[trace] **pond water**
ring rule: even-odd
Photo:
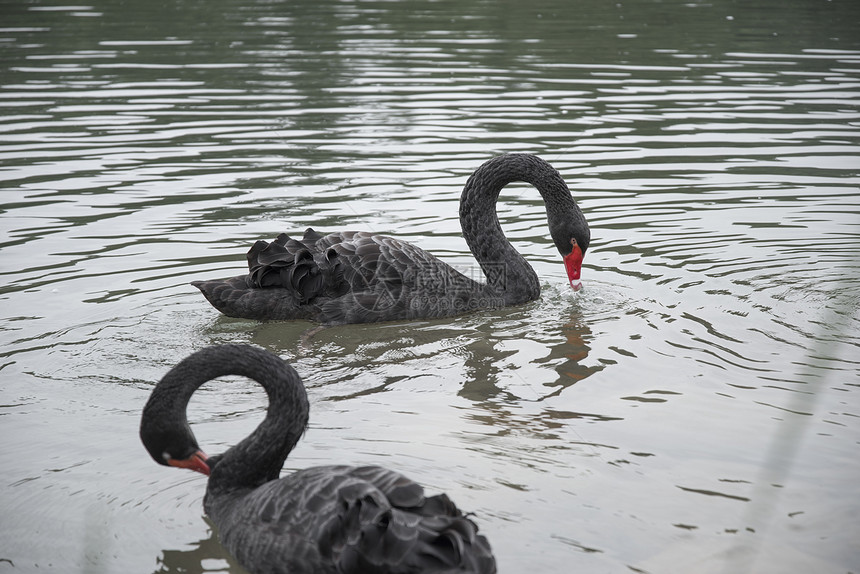
[[[311,401],[311,426],[284,471],[331,463],[385,465],[449,495],[478,522],[494,548],[500,572],[859,572],[860,450],[860,5],[852,0],[764,2],[453,1],[267,0],[26,2],[4,0],[0,25],[0,176],[3,194],[0,305],[0,432],[0,572],[242,572],[222,550],[202,510],[205,477],[154,464],[137,437],[140,411],[153,385],[172,365],[196,349],[225,341],[257,344],[289,360],[306,381]],[[541,197],[525,183],[506,187],[498,210],[504,229],[539,272],[542,299],[524,306],[435,321],[335,327],[313,332],[309,322],[249,322],[220,316],[188,282],[241,274],[248,246],[284,231],[365,229],[412,241],[466,272],[477,272],[459,229],[458,198],[468,175],[486,159],[507,151],[537,153],[561,171],[590,222],[593,239],[583,267],[584,289],[573,294],[547,230]],[[193,399],[189,415],[206,452],[219,452],[249,433],[265,413],[264,395],[253,383],[240,379],[207,384]]]

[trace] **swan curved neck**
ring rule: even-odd
[[[551,233],[556,225],[566,214],[579,211],[562,177],[551,165],[535,156],[527,154],[506,154],[491,159],[478,168],[468,180],[461,195],[460,208],[460,219],[464,237],[487,279],[487,289],[504,297],[506,306],[537,299],[540,293],[540,285],[537,275],[531,266],[506,238],[499,222],[496,207],[497,200],[503,187],[512,182],[519,181],[527,182],[537,188],[544,200]]]
[[[224,453],[211,458],[213,465],[209,481],[209,490],[254,488],[270,480],[277,479],[286,457],[299,440],[307,425],[309,408],[306,392],[299,376],[291,366],[274,355],[259,348],[241,345],[225,345],[203,349],[188,357],[169,372],[158,386],[173,394],[172,408],[174,412],[167,415],[176,420],[178,416],[187,426],[186,407],[193,392],[206,382],[218,377],[232,375],[249,377],[265,388],[269,401],[266,417],[250,435]]]

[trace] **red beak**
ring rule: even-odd
[[[571,239],[572,251],[563,258],[571,286],[577,292],[581,287],[580,277],[581,273],[581,268],[583,260],[583,254],[575,239]]]
[[[184,468],[194,470],[208,476],[210,473],[210,469],[206,462],[208,458],[206,454],[199,450],[188,458],[180,460],[171,458],[167,460],[168,465],[180,468]]]

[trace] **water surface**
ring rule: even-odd
[[[152,386],[172,365],[195,349],[221,342],[255,343],[290,360],[305,380],[311,399],[311,425],[286,470],[327,463],[380,464],[399,470],[471,511],[496,551],[500,572],[853,572],[860,561],[858,546],[860,278],[860,9],[848,0],[780,4],[716,2],[456,2],[312,1],[98,2],[82,4],[3,2],[0,29],[0,176],[3,194],[0,305],[3,452],[0,456],[0,572],[237,572],[202,513],[203,477],[154,465],[136,438],[140,411]],[[312,333],[310,323],[262,323],[221,317],[188,282],[241,274],[247,247],[284,231],[367,229],[412,241],[468,273],[478,273],[458,227],[458,198],[467,177],[484,160],[507,151],[538,153],[562,172],[593,228],[581,292],[573,294],[548,234],[540,196],[525,184],[507,187],[498,210],[504,229],[542,277],[543,298],[528,305],[438,321],[336,327]],[[219,452],[252,430],[265,413],[264,394],[248,381],[207,384],[192,400],[190,416],[207,451]]]

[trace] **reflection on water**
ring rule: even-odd
[[[165,549],[158,561],[159,566],[153,574],[198,574],[222,572],[229,572],[242,574],[246,572],[226,551],[220,544],[213,523],[206,517],[206,522],[209,526],[209,536],[188,544],[189,549],[181,550],[175,550]]]
[[[0,569],[41,570],[63,563],[69,571],[239,571],[222,552],[202,517],[203,479],[152,465],[135,436],[139,411],[154,381],[191,350],[220,342],[250,342],[289,358],[305,379],[312,401],[309,433],[288,461],[288,470],[327,463],[381,464],[398,469],[470,510],[495,547],[501,570],[678,572],[847,572],[860,560],[851,526],[859,509],[851,493],[857,468],[860,232],[860,47],[855,30],[860,14],[852,2],[784,2],[777,11],[758,3],[698,2],[383,2],[214,0],[206,3],[135,2],[76,5],[1,2],[0,178],[3,187],[0,304],[0,428],[10,440],[0,457],[1,511],[17,522],[4,525]],[[457,200],[467,176],[488,157],[506,151],[536,152],[561,170],[592,226],[593,242],[584,262],[584,291],[572,294],[547,231],[540,196],[525,184],[506,188],[498,212],[506,232],[539,272],[544,296],[525,306],[438,321],[322,329],[306,323],[258,323],[220,317],[188,283],[195,279],[239,274],[252,241],[305,230],[367,229],[410,240],[468,273],[475,265],[459,231]],[[266,407],[247,384],[217,386],[202,394],[193,416],[197,432],[216,452],[249,433]]]

